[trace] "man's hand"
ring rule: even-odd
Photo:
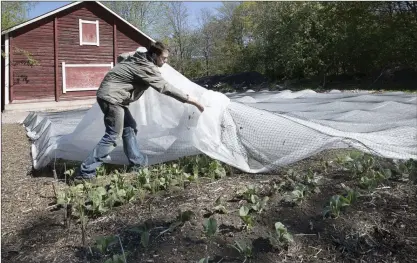
[[[200,112],[203,112],[204,111],[204,107],[193,97],[190,96],[188,99],[187,103],[188,103],[195,106],[199,109]]]

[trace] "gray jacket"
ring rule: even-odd
[[[173,86],[163,79],[157,67],[145,53],[136,51],[137,52],[124,53],[118,57],[118,64],[106,74],[97,92],[97,97],[102,99],[110,103],[125,106],[139,99],[146,90],[151,87],[161,93],[172,97],[183,103],[188,100],[188,95]]]

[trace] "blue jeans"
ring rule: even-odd
[[[105,133],[97,145],[87,159],[81,164],[79,177],[87,179],[92,178],[96,176],[96,169],[101,166],[106,158],[117,146],[116,142],[122,137],[124,153],[125,153],[129,161],[130,165],[135,167],[147,165],[147,157],[141,154],[136,138],[137,131],[136,127],[136,123],[128,108],[109,103],[97,97],[97,101],[104,115]]]

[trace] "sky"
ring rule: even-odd
[[[184,2],[187,8],[190,15],[190,21],[192,25],[196,25],[198,21],[197,18],[199,15],[201,9],[204,8],[214,9],[217,7],[221,6],[221,2],[203,2],[195,1],[193,2]],[[44,1],[42,2],[38,2],[33,9],[29,11],[29,19],[39,16],[56,9],[68,4],[72,2],[63,2],[65,1],[59,2],[48,2]]]

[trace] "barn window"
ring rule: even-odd
[[[84,20],[80,19],[79,22],[79,27],[80,45],[95,45],[99,46],[99,20],[93,21]]]

